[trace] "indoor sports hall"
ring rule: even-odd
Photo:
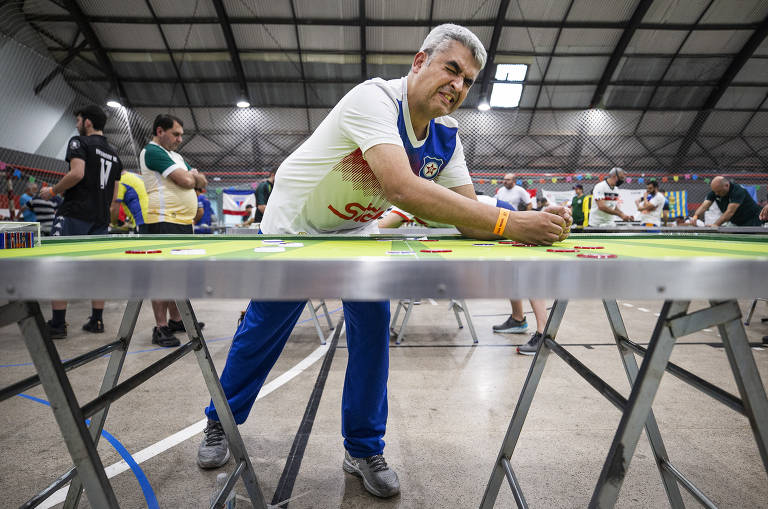
[[[582,508],[768,508],[768,0],[136,0],[9,0],[0,8],[0,507],[129,508]]]

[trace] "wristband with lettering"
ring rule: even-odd
[[[495,226],[493,232],[498,235],[503,235],[510,213],[509,209],[499,208],[499,213],[497,221]]]

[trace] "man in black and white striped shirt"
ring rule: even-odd
[[[39,195],[37,195],[26,204],[35,214],[38,222],[40,222],[41,233],[46,236],[50,235],[51,230],[56,211],[61,201],[59,197],[55,197],[49,200],[43,198]]]

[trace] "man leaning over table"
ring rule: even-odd
[[[448,115],[460,106],[483,66],[487,55],[480,40],[465,27],[447,24],[432,29],[414,58],[408,76],[388,81],[377,78],[362,83],[345,95],[310,137],[281,164],[260,229],[267,235],[338,234],[364,235],[378,232],[377,221],[391,204],[419,217],[454,225],[466,236],[482,239],[510,238],[547,245],[566,237],[571,217],[561,206],[542,212],[514,212],[478,202],[468,173],[456,121]],[[342,433],[346,450],[342,466],[345,471],[362,478],[364,488],[377,497],[389,497],[400,493],[399,478],[383,457],[387,412],[389,321],[389,301],[369,302],[344,301],[344,316],[347,329],[348,360],[342,399]],[[305,302],[251,302],[236,332],[220,379],[237,424],[244,423],[264,382],[304,308]],[[198,465],[204,468],[219,468],[229,460],[228,444],[212,402],[205,411],[209,420],[198,453]]]

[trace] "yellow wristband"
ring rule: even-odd
[[[509,209],[500,208],[498,218],[493,232],[498,235],[503,235],[510,213]]]

